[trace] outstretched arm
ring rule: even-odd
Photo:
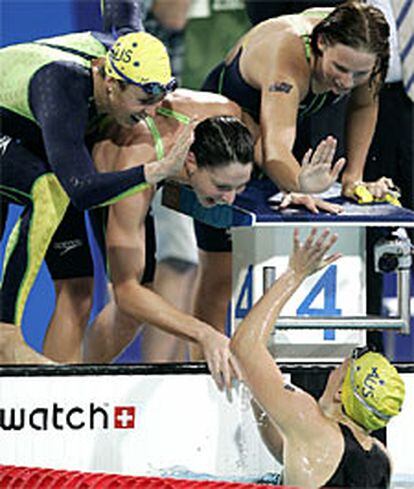
[[[139,153],[135,155],[136,165],[123,171],[102,173],[97,172],[85,142],[88,118],[88,100],[90,81],[83,68],[70,67],[59,63],[51,63],[37,73],[31,83],[30,92],[30,100],[35,117],[41,129],[49,164],[74,205],[81,211],[92,207],[108,205],[129,195],[140,192],[161,181],[172,174],[177,173],[182,166],[192,141],[193,124],[184,127],[168,155],[161,160],[149,163],[144,166],[138,164],[142,161]]]
[[[278,186],[281,190],[308,193],[319,193],[329,188],[336,180],[345,163],[344,159],[340,159],[332,166],[334,159],[336,147],[336,140],[332,137],[328,137],[319,144],[315,151],[309,150],[304,157],[301,163],[296,159],[292,151],[296,136],[296,128],[300,102],[308,90],[308,74],[300,60],[300,54],[296,57],[292,55],[292,46],[284,45],[278,48],[278,55],[275,60],[274,46],[272,45],[257,80],[261,90],[261,108],[260,123],[263,142],[263,168],[267,174]],[[295,43],[295,38],[290,40]],[[269,63],[269,59],[275,62]]]
[[[229,339],[207,324],[191,316],[180,311],[157,294],[139,283],[145,264],[145,253],[150,251],[145,250],[145,217],[147,213],[151,197],[147,191],[128,198],[113,205],[110,210],[107,232],[107,240],[108,254],[116,301],[121,311],[132,317],[138,322],[146,322],[174,335],[198,343],[202,349],[210,371],[219,388],[231,387],[231,380],[236,368],[229,349]]]
[[[364,167],[375,129],[378,112],[378,99],[367,85],[363,85],[353,90],[348,106],[346,124],[346,150],[348,162],[342,177],[343,194],[348,197],[357,199],[354,192],[356,186],[361,185],[367,188],[374,198],[383,199],[389,191],[393,189],[394,185],[391,179],[383,177],[374,182],[363,182]]]
[[[294,246],[287,270],[281,275],[267,292],[254,306],[235,332],[230,345],[232,351],[239,363],[245,381],[257,402],[284,433],[288,433],[294,430],[302,430],[303,436],[310,430],[315,430],[319,424],[308,423],[309,417],[313,414],[318,417],[318,409],[315,400],[304,392],[285,385],[281,372],[268,350],[267,345],[268,338],[283,307],[304,280],[308,276],[321,269],[336,260],[341,255],[335,254],[325,258],[325,254],[333,245],[338,237],[325,230],[316,240],[316,228],[314,228],[304,243],[300,243],[298,230],[294,230]]]

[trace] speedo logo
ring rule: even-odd
[[[12,140],[10,137],[6,136],[2,136],[1,138],[0,136],[0,154],[2,157],[5,153],[9,144],[10,144]]]
[[[136,409],[134,406],[119,406],[109,407],[91,403],[86,407],[74,406],[69,408],[60,406],[58,403],[54,403],[48,407],[37,407],[33,409],[21,408],[0,408],[0,429],[7,431],[20,431],[30,429],[39,431],[56,430],[97,430],[120,429],[134,429]]]
[[[70,240],[59,242],[57,242],[53,243],[53,248],[56,250],[60,251],[60,256],[61,256],[67,253],[72,250],[77,248],[83,245],[83,244],[82,240],[78,239],[73,239],[75,240]]]

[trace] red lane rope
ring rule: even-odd
[[[219,481],[197,481],[193,480],[151,477],[139,477],[115,474],[97,473],[85,473],[77,471],[73,471],[0,465],[0,488],[5,489],[119,489],[255,489],[280,489],[295,489],[291,486],[262,485]]]

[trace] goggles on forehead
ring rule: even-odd
[[[147,94],[152,96],[163,95],[169,93],[173,91],[177,88],[178,84],[176,78],[172,77],[168,83],[164,84],[155,81],[151,82],[146,82],[144,83],[136,81],[128,76],[117,67],[113,59],[112,58],[113,54],[111,51],[109,54],[109,61],[111,69],[124,81],[139,87]]]
[[[356,360],[360,358],[366,353],[370,352],[371,351],[375,351],[375,349],[368,346],[365,346],[361,347],[357,347],[352,350],[351,354],[351,358],[352,360]]]

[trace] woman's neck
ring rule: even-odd
[[[370,436],[370,432],[363,427],[358,424],[350,418],[341,410],[336,414],[336,421],[341,424],[345,425],[351,429],[355,434],[358,434],[364,437],[366,437]]]

